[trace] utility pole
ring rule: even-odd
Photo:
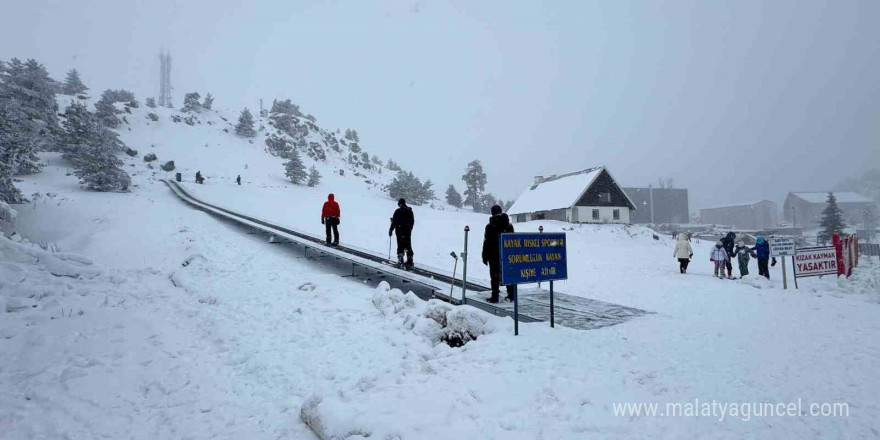
[[[650,220],[651,224],[654,224],[654,204],[653,193],[653,189],[652,185],[649,185],[649,189],[650,209]]]
[[[160,79],[158,103],[159,106],[171,108],[173,107],[171,95],[172,86],[170,82],[171,54],[160,49],[159,59],[160,57]]]

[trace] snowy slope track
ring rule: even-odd
[[[288,241],[321,254],[327,255],[352,263],[352,276],[358,266],[419,286],[430,292],[427,296],[437,298],[456,304],[461,304],[461,298],[447,294],[455,280],[438,270],[419,265],[409,272],[388,264],[388,260],[380,255],[350,246],[326,247],[324,239],[202,201],[194,196],[177,182],[166,180],[167,184],[178,197],[196,208]],[[586,330],[614,325],[648,313],[642,310],[556,292],[555,296],[557,303],[555,310],[556,322],[567,327]],[[519,313],[521,322],[550,321],[549,292],[539,289],[523,289],[520,293],[521,309]],[[467,291],[475,293],[466,299],[467,304],[499,316],[513,316],[513,307],[511,303],[490,304],[484,298],[490,287],[467,281]]]

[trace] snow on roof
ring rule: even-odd
[[[834,193],[838,203],[872,203],[873,201],[857,193],[848,191],[843,191]],[[792,192],[791,194],[810,203],[827,203],[828,191],[825,192]]]
[[[750,202],[733,203],[724,205],[720,205],[702,208],[699,209],[703,210],[707,210],[728,208],[737,207],[751,206],[766,202],[775,203],[771,201],[766,199],[760,199],[762,200],[748,201]]]
[[[508,214],[518,214],[567,208],[573,206],[584,192],[592,183],[595,178],[600,174],[604,167],[596,167],[557,176],[552,176],[528,187],[508,210]]]

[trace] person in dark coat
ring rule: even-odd
[[[491,217],[485,229],[484,239],[482,251],[482,260],[484,264],[489,266],[491,283],[491,297],[486,300],[491,303],[498,303],[499,299],[501,275],[499,240],[500,234],[505,233],[513,233],[514,229],[507,215],[502,212],[502,208],[498,205],[494,205],[491,209]],[[508,300],[513,302],[513,285],[506,286]]]
[[[195,177],[195,183],[201,184],[203,181],[204,180],[199,170],[196,174]]]
[[[398,199],[398,207],[395,211],[391,220],[391,225],[388,233],[390,238],[395,233],[397,238],[397,252],[398,264],[409,268],[413,268],[413,253],[411,241],[411,235],[414,224],[414,216],[411,207],[407,206],[404,198]],[[404,252],[406,255],[406,262],[404,262]]]
[[[727,272],[727,278],[732,278],[732,266],[731,262],[736,254],[735,247],[736,241],[735,243],[736,235],[734,232],[728,232],[728,234],[723,238],[721,240],[723,248],[728,254],[728,258],[726,261],[725,265]]]
[[[236,181],[239,186],[241,185],[241,179],[240,175],[237,175]]]
[[[340,223],[341,210],[338,204],[335,200],[335,196],[332,193],[328,195],[328,199],[323,205],[321,217],[321,223],[325,225],[326,235],[326,241],[327,245],[338,246],[339,242],[339,237],[338,226]],[[331,231],[333,236],[331,242]]]

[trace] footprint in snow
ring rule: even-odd
[[[298,286],[298,290],[303,291],[314,291],[316,287],[316,285],[310,282],[306,282]]]

